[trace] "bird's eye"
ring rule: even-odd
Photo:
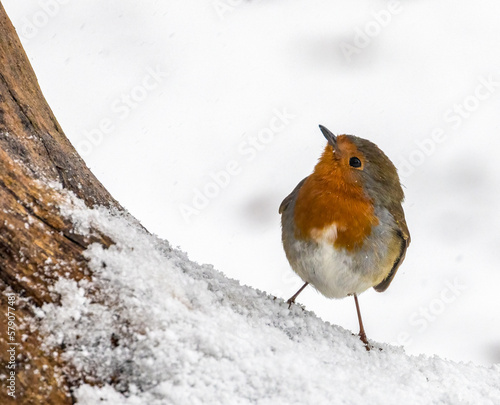
[[[358,168],[362,166],[360,159],[356,157],[351,157],[349,161],[350,166],[356,168]]]

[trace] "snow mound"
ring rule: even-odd
[[[44,305],[40,312],[40,327],[46,336],[45,350],[64,344],[64,356],[78,372],[89,376],[74,394],[79,404],[150,404],[362,404],[500,404],[500,366],[487,367],[452,362],[435,357],[405,355],[403,349],[382,344],[380,348],[367,352],[359,339],[349,331],[324,322],[312,313],[295,306],[289,310],[283,301],[229,279],[208,265],[199,265],[189,260],[186,254],[170,247],[168,243],[148,234],[130,218],[103,208],[89,209],[79,200],[71,197],[72,203],[60,210],[74,222],[76,231],[89,233],[95,228],[111,237],[117,244],[107,249],[98,244],[91,245],[85,254],[94,273],[93,282],[59,279],[53,291],[61,296],[61,305]],[[94,378],[108,383],[101,387],[91,385]]]

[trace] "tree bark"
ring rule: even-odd
[[[31,330],[35,320],[33,308],[58,299],[50,293],[50,288],[60,276],[77,280],[91,277],[83,252],[90,243],[97,242],[109,247],[113,242],[104,236],[85,237],[74,232],[72,224],[61,215],[58,208],[65,197],[53,184],[57,182],[83,200],[88,206],[101,205],[121,209],[119,204],[93,175],[67,139],[42,94],[35,75],[13,26],[0,2],[0,309],[0,379],[1,383],[0,404],[68,404],[73,402],[70,389],[72,381],[57,352],[48,355],[41,350],[41,339],[36,330]],[[15,371],[15,399],[8,395],[8,379],[10,371]],[[15,317],[14,328],[8,329],[8,314]],[[12,362],[13,347],[15,351],[15,369],[7,368]]]

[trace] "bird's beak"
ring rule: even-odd
[[[335,135],[325,127],[321,125],[319,125],[319,127],[321,131],[327,140],[328,142],[333,148],[335,151],[337,148],[337,140]]]

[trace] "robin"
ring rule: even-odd
[[[372,286],[378,293],[387,290],[403,260],[410,242],[410,237],[402,205],[404,195],[395,166],[373,142],[351,135],[336,136],[320,124],[320,129],[328,142],[312,174],[301,181],[291,193],[282,202],[279,209],[282,226],[282,241],[287,258],[292,268],[306,283],[287,302],[290,306],[307,285],[311,285],[328,298],[343,298],[350,295],[354,297],[360,329],[359,336],[366,348],[370,349],[363,325],[357,296]]]

